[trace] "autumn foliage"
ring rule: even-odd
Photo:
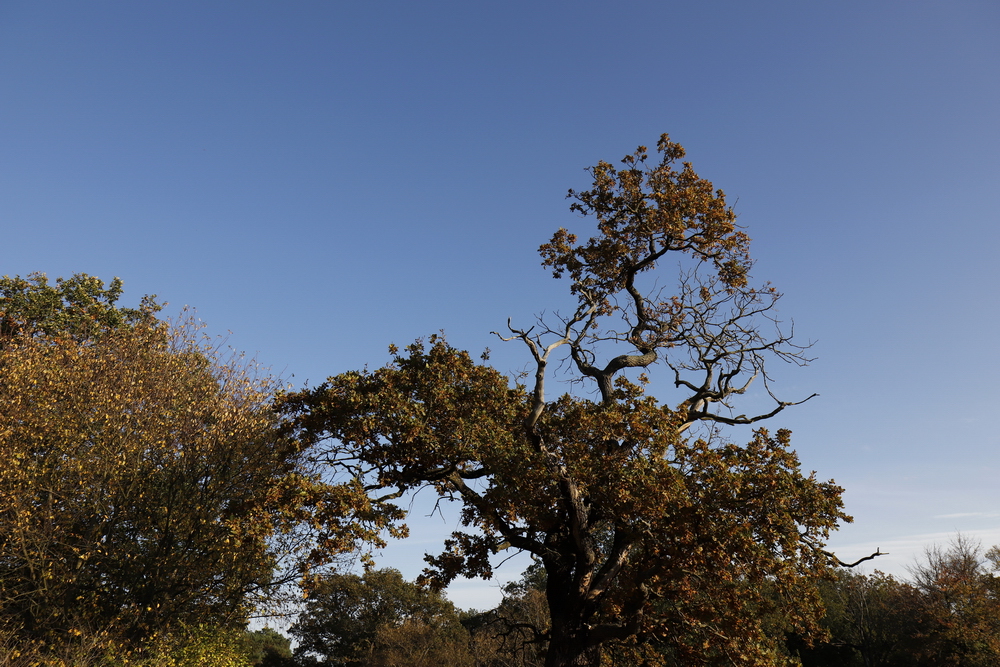
[[[307,464],[299,442],[282,434],[270,403],[278,386],[273,378],[202,337],[190,320],[173,324],[155,320],[153,308],[122,313],[115,308],[116,283],[108,291],[98,279],[80,276],[53,287],[37,275],[32,280],[4,279],[0,315],[6,333],[0,341],[0,445],[8,464],[0,469],[0,630],[29,642],[53,643],[96,634],[137,647],[182,627],[242,628],[249,613],[299,579],[305,567],[352,547],[357,539],[373,537],[350,510],[361,496],[351,488],[325,485]]]
[[[620,170],[603,161],[592,169],[593,189],[570,193],[574,210],[597,218],[597,234],[585,242],[563,229],[539,249],[545,265],[569,281],[574,311],[527,329],[511,326],[503,339],[523,344],[535,367],[529,384],[519,384],[436,336],[397,350],[384,368],[341,373],[317,388],[285,397],[283,408],[303,437],[335,468],[364,478],[374,494],[384,497],[429,486],[445,498],[460,500],[463,531],[456,532],[439,555],[429,556],[426,580],[439,588],[458,576],[491,576],[491,557],[508,548],[530,552],[544,567],[549,623],[537,632],[547,645],[546,666],[597,665],[605,648],[636,641],[656,641],[688,666],[726,659],[731,664],[772,664],[776,650],[760,621],[769,606],[803,634],[813,632],[820,608],[815,585],[832,562],[821,546],[829,531],[847,517],[841,512],[840,487],[801,473],[786,431],[755,430],[745,445],[727,440],[715,427],[759,422],[796,403],[777,399],[767,412],[746,416],[730,408],[757,377],[770,394],[766,360],[808,361],[771,313],[780,295],[769,286],[750,287],[749,239],[738,227],[721,191],[696,175],[688,163],[676,168],[684,150],[664,135],[659,142],[660,162],[650,165],[645,147],[626,157]],[[594,382],[597,401],[571,393],[547,397],[554,359],[569,365],[570,380]],[[645,393],[646,375],[629,378],[625,371],[650,369],[665,365],[680,396],[668,405]],[[668,258],[683,265],[673,293],[652,273]]]
[[[221,367],[191,342],[161,327],[141,327],[106,335],[101,341],[86,345],[68,338],[26,338],[8,343],[1,355],[0,395],[6,408],[0,427],[4,449],[12,464],[0,471],[2,518],[0,585],[4,613],[15,616],[27,632],[69,631],[80,624],[124,624],[128,633],[140,635],[176,618],[223,622],[246,613],[247,595],[267,588],[277,563],[268,543],[281,519],[282,498],[296,487],[294,443],[276,439],[266,401],[270,390],[235,366]]]
[[[134,664],[150,667],[344,664],[362,667],[439,664],[497,667],[765,665],[996,665],[1000,657],[996,548],[983,556],[967,542],[930,553],[911,582],[845,573],[823,543],[845,516],[839,486],[802,471],[788,432],[761,424],[813,396],[779,397],[768,370],[775,361],[806,364],[808,349],[775,314],[781,294],[768,283],[753,284],[750,242],[721,190],[696,174],[679,145],[662,135],[654,160],[646,148],[591,168],[592,186],[568,195],[593,234],[587,239],[560,228],[539,249],[543,266],[568,283],[566,308],[495,335],[525,352],[530,371],[513,379],[436,335],[390,350],[388,364],[336,374],[319,386],[286,393],[272,376],[202,337],[190,320],[164,322],[151,296],[133,310],[116,306],[123,285],[80,274],[51,284],[43,274],[0,280],[0,448],[8,464],[0,468],[0,667]],[[401,499],[424,488],[458,505],[460,527],[428,561],[419,584],[404,581],[397,571],[367,569],[363,576],[322,570],[338,556],[406,534]],[[499,555],[530,553],[534,564],[494,610],[460,614],[439,592],[459,576],[490,578]],[[290,591],[305,597],[292,630],[300,644],[295,654],[277,632],[244,630],[251,614],[286,600]]]

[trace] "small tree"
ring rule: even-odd
[[[406,581],[396,569],[371,570],[362,576],[350,574],[329,574],[319,579],[312,588],[301,615],[290,631],[299,642],[295,655],[303,664],[344,665],[348,667],[404,665],[472,664],[468,649],[468,634],[461,625],[455,607],[436,592]]]
[[[635,638],[658,640],[688,666],[718,655],[734,664],[761,664],[774,658],[757,616],[768,603],[757,584],[767,581],[777,592],[775,604],[793,625],[808,633],[820,609],[814,583],[832,561],[820,548],[829,531],[843,519],[839,487],[802,474],[787,431],[756,430],[745,446],[726,441],[714,426],[755,424],[798,402],[774,397],[764,363],[773,359],[805,364],[807,358],[772,314],[780,295],[768,285],[750,287],[749,239],[738,227],[723,194],[683,163],[684,150],[665,135],[657,143],[662,159],[650,165],[645,147],[624,158],[621,170],[603,161],[591,169],[593,188],[571,194],[573,210],[597,218],[597,234],[584,243],[562,228],[539,251],[556,277],[569,277],[573,312],[530,328],[510,326],[503,338],[523,344],[535,366],[528,385],[516,384],[437,337],[392,352],[392,361],[382,369],[345,372],[319,387],[288,397],[283,408],[329,461],[391,495],[431,485],[442,497],[459,499],[465,526],[431,562],[425,578],[440,588],[459,575],[491,577],[491,556],[508,547],[532,553],[544,567],[549,615],[546,666],[598,665],[602,646]],[[571,381],[594,383],[596,401],[568,394],[551,399],[545,391],[560,352]],[[662,363],[678,393],[666,406],[647,394],[645,370]],[[749,417],[734,406],[756,378],[775,403]],[[676,289],[671,292],[652,273],[666,260],[682,263]]]
[[[972,667],[1000,665],[1000,579],[994,574],[1000,567],[1000,549],[994,547],[984,554],[979,544],[959,534],[945,549],[936,545],[926,550],[924,560],[911,568],[912,581],[921,594],[918,612],[917,656],[927,664]]]

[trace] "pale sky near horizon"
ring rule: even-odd
[[[343,371],[386,363],[386,347],[445,329],[452,344],[477,351],[490,346],[496,367],[513,373],[528,361],[521,350],[500,343],[488,332],[572,305],[565,289],[540,266],[535,248],[561,226],[589,233],[589,222],[569,213],[565,191],[588,187],[585,166],[621,157],[665,132],[685,146],[696,171],[725,191],[754,243],[755,279],[770,281],[785,294],[780,311],[817,359],[807,368],[777,368],[778,389],[784,396],[820,396],[773,419],[771,427],[789,427],[805,468],[844,486],[847,509],[857,519],[830,540],[841,559],[853,560],[879,547],[891,554],[872,565],[900,576],[924,547],[960,531],[989,545],[1000,543],[1000,397],[998,344],[1000,264],[1000,5],[993,0],[796,2],[788,1],[479,2],[163,2],[7,0],[0,7],[0,274],[121,276],[130,305],[149,292],[170,303],[170,313],[189,303],[210,328],[299,386]],[[417,511],[413,539],[387,549],[380,562],[416,576],[421,555],[454,528],[454,517],[426,519]],[[499,595],[495,584],[456,584],[450,595],[462,607],[489,607]],[[501,579],[517,578],[523,564],[502,567]]]

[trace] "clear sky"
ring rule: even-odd
[[[818,359],[807,369],[777,369],[784,396],[821,395],[772,421],[788,428],[805,467],[841,484],[855,521],[831,541],[845,561],[883,548],[879,568],[900,575],[925,546],[960,531],[989,545],[1000,543],[1000,375],[998,286],[1000,282],[1000,5],[995,0],[671,1],[342,2],[5,0],[0,12],[0,274],[46,273],[52,278],[80,272],[125,279],[128,303],[154,292],[176,309],[190,303],[207,325],[297,385],[387,359],[386,348],[444,328],[453,344],[476,351],[489,346],[501,371],[517,371],[528,359],[491,338],[489,331],[570,305],[566,287],[540,267],[535,249],[560,226],[588,233],[588,223],[569,213],[564,192],[589,186],[584,167],[625,154],[667,132],[685,147],[698,173],[726,191],[754,243],[755,275],[786,293],[780,308]],[[413,577],[421,568],[420,555],[454,527],[454,517],[427,519],[415,512],[416,538],[387,550],[382,561]],[[451,595],[461,606],[486,608],[496,599],[496,587],[462,584]],[[517,577],[522,562],[500,571],[505,579]]]

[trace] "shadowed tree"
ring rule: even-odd
[[[346,667],[411,666],[448,664],[457,667],[473,664],[468,648],[469,636],[460,623],[458,613],[452,604],[438,593],[404,580],[396,569],[371,570],[362,576],[350,574],[330,574],[318,580],[310,592],[304,608],[290,632],[299,641],[295,656],[302,665],[342,665]]]
[[[838,572],[836,578],[823,583],[821,587],[826,613],[822,623],[831,636],[825,641],[808,646],[795,637],[791,637],[789,643],[805,667],[902,667],[920,664],[915,658],[914,650],[919,643],[917,626],[920,597],[919,591],[909,584],[878,571],[870,575],[858,574],[845,569]]]

